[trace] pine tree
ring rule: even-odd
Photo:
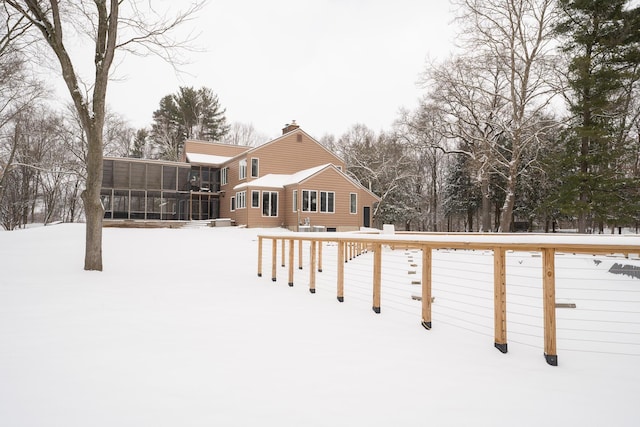
[[[623,193],[628,184],[623,172],[618,166],[620,161],[625,155],[625,138],[621,138],[627,112],[624,100],[630,94],[624,90],[629,79],[637,79],[637,71],[635,76],[629,74],[629,70],[638,66],[638,29],[637,9],[629,11],[625,9],[627,0],[560,0],[559,4],[565,13],[565,18],[557,27],[558,34],[567,37],[562,48],[572,56],[569,66],[568,83],[571,92],[568,97],[572,122],[563,139],[565,151],[562,161],[562,174],[558,200],[561,211],[578,217],[578,232],[585,232],[590,220],[602,229],[604,223],[620,221],[625,211]]]
[[[160,100],[160,108],[153,113],[153,122],[151,130],[151,136],[152,142],[159,157],[166,160],[178,161],[180,159],[182,146],[184,142],[184,137],[182,133],[179,118],[179,111],[175,103],[172,95],[167,95]]]
[[[133,141],[133,145],[131,149],[130,156],[134,158],[145,158],[145,149],[149,133],[146,128],[142,128],[137,130]]]
[[[209,141],[218,141],[230,130],[226,122],[225,111],[221,106],[218,97],[211,89],[204,87],[197,90],[192,87],[180,87],[176,94],[165,96],[161,99],[159,109],[153,113],[153,122],[151,132],[151,138],[161,158],[169,160],[178,160],[181,155],[185,139],[195,139]]]

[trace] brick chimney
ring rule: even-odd
[[[300,127],[296,122],[294,119],[291,124],[286,124],[284,128],[282,129],[282,133],[283,135],[288,133],[299,128]]]

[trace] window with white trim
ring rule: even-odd
[[[278,216],[278,192],[263,191],[262,196],[262,215],[265,216],[275,217]]]
[[[254,208],[259,208],[260,206],[260,191],[256,190],[252,190],[251,194],[252,196],[251,203],[251,207]]]
[[[225,167],[221,169],[220,174],[220,179],[221,185],[226,185],[228,182],[228,167]]]
[[[298,192],[297,190],[293,190],[293,205],[292,203],[293,212],[297,212],[298,210]]]
[[[246,208],[246,191],[241,191],[243,192],[237,192],[236,195],[236,209],[241,209]]]
[[[236,210],[236,200],[235,196],[230,198],[230,209],[232,212]]]
[[[327,213],[335,213],[334,206],[335,196],[335,192],[331,192],[321,191],[320,194],[320,212]]]
[[[244,159],[239,161],[239,179],[241,180],[246,178],[247,174],[247,163],[246,159]]]
[[[252,158],[251,161],[251,177],[256,178],[259,176],[259,159],[257,158]]]
[[[317,190],[302,190],[302,212],[317,212]]]
[[[357,193],[350,193],[350,213],[352,214],[356,214],[357,212]]]

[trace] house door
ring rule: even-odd
[[[210,219],[215,219],[219,218],[219,199],[214,197],[213,196],[210,200]]]
[[[370,227],[370,207],[366,206],[363,209],[363,226],[366,227]]]

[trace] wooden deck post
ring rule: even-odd
[[[316,241],[311,239],[310,244],[310,268],[309,266],[310,276],[309,289],[311,293],[315,293],[316,289],[315,288],[315,280],[316,258]]]
[[[285,240],[283,237],[281,245],[281,266],[284,267],[285,267]]]
[[[258,239],[258,273],[257,271],[258,277],[262,277],[262,255],[263,237],[259,236]]]
[[[422,325],[425,329],[430,330],[432,326],[431,315],[432,281],[432,248],[423,245],[422,250]]]
[[[350,244],[350,242],[344,242],[344,262],[347,263],[348,261],[348,248]]]
[[[374,253],[373,274],[373,311],[380,314],[381,308],[381,262],[382,260],[381,255],[381,251],[382,247],[380,243],[375,243],[373,246]]]
[[[272,281],[276,282],[277,262],[277,240],[276,238],[272,238]]]
[[[288,271],[289,277],[288,284],[291,288],[294,284],[294,240],[290,238],[289,243],[289,255],[288,253],[289,259]]]
[[[337,298],[339,302],[344,302],[344,275],[345,253],[345,241],[339,241],[337,251],[338,256],[337,265]]]
[[[547,363],[552,366],[557,366],[556,333],[555,290],[555,249],[551,248],[542,249],[543,271],[543,300],[544,322],[544,353]]]
[[[322,261],[323,247],[323,243],[322,241],[318,241],[318,270],[316,271],[321,272],[322,272]]]
[[[299,265],[298,267],[301,271],[303,268],[303,240],[301,239],[297,242],[299,242],[298,249],[298,257]]]
[[[506,317],[506,257],[505,248],[501,247],[497,247],[493,249],[494,255],[494,328],[495,340],[494,344],[497,349],[503,353],[507,353],[507,340]]]

